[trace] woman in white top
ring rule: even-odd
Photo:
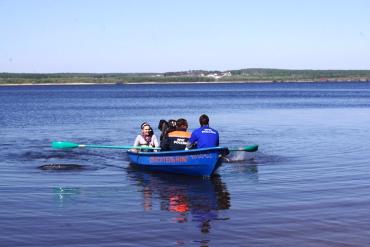
[[[158,148],[159,147],[159,143],[156,137],[153,132],[153,130],[149,124],[145,122],[141,125],[141,134],[137,136],[133,145],[134,146],[145,146]]]

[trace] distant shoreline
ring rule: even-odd
[[[0,84],[0,88],[2,86],[80,86],[87,85],[85,86],[92,85],[157,85],[164,84],[168,85],[173,84],[228,84],[253,84],[276,83],[287,83],[285,84],[294,83],[369,83],[369,80],[341,80],[319,81],[279,81],[271,81],[265,80],[267,81],[211,81],[207,82],[203,81],[191,82],[187,81],[179,82],[180,81],[172,82],[157,82],[159,81],[153,82],[123,82],[113,83],[109,82],[105,83],[98,82],[94,83],[82,82],[54,83],[16,83]]]
[[[297,70],[275,69],[265,69],[246,69],[223,71],[192,70],[176,72],[156,73],[0,73],[0,86],[15,86],[22,85],[26,86],[37,85],[85,85],[140,84],[190,84],[215,83],[297,83],[354,82],[370,82],[370,70]]]

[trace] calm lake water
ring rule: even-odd
[[[67,86],[32,86],[0,87],[0,197],[0,246],[307,246],[370,246],[370,83],[275,83],[271,84],[203,84]],[[232,154],[230,163],[224,163],[213,178],[201,178],[150,173],[130,168],[125,150],[94,149],[53,150],[50,146],[51,141],[69,141],[86,144],[131,145],[143,121],[151,122],[158,137],[157,123],[161,119],[188,118],[190,131],[198,127],[198,117],[203,113],[210,115],[210,125],[220,131],[222,146],[235,147],[258,143],[261,149],[255,154],[237,152]],[[49,164],[79,165],[74,170],[44,170],[39,167]]]

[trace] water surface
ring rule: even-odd
[[[32,86],[0,87],[0,158],[0,246],[251,246],[369,246],[370,216],[370,152],[370,83],[276,83],[271,84],[209,84],[66,86]],[[49,142],[59,140],[88,144],[131,145],[142,122],[149,121],[155,129],[160,119],[187,118],[191,131],[198,126],[198,118],[203,112],[210,116],[211,126],[219,130],[222,145],[232,147],[258,143],[261,150],[254,155],[238,152],[231,154],[232,162],[224,164],[213,178],[197,178],[151,173],[131,168],[123,150],[94,149],[52,150]],[[40,169],[47,165],[70,165],[68,169]]]

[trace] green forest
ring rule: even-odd
[[[370,70],[297,70],[275,69],[241,69],[239,70],[218,71],[194,70],[176,72],[156,73],[0,73],[0,85],[17,84],[44,84],[87,83],[127,83],[164,82],[168,83],[173,82],[265,82],[316,82],[339,81],[361,81],[368,82],[370,79]]]

